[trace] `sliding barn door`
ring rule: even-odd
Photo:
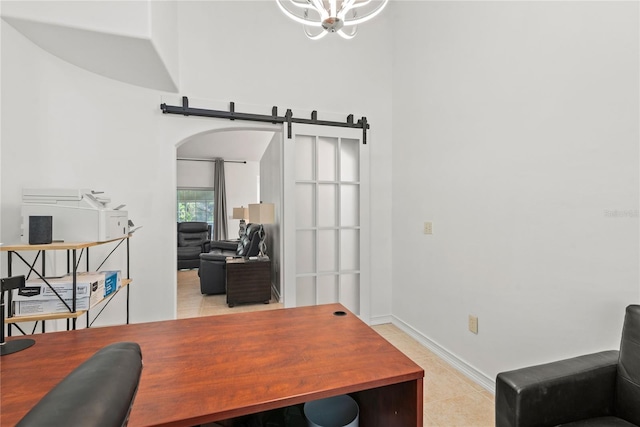
[[[362,144],[362,130],[324,126],[292,124],[292,137],[288,138],[286,127],[283,133],[283,194],[284,216],[283,220],[284,242],[284,302],[287,307],[314,305],[339,302],[368,323],[370,310],[369,245],[369,169],[368,146]]]

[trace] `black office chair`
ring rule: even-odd
[[[127,425],[130,410],[136,394],[142,370],[142,359],[139,344],[130,342],[122,342],[109,345],[100,350],[73,371],[43,397],[18,423],[17,427],[46,427],[50,426],[85,427],[121,427]]]
[[[536,427],[555,426],[578,427],[627,427],[640,426],[640,305],[629,305],[626,310],[620,350],[606,351],[497,374],[495,404],[496,411],[496,427]]]

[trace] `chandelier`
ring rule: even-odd
[[[336,33],[347,40],[353,38],[357,32],[357,25],[373,18],[383,10],[389,0],[275,0],[283,13],[295,21],[303,24],[305,33],[310,39],[317,40],[329,33]]]

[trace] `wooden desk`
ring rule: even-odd
[[[360,405],[360,426],[365,427],[422,427],[423,370],[350,312],[343,316],[335,316],[333,312],[346,309],[338,304],[317,306],[97,328],[34,335],[37,344],[27,350],[2,357],[0,365],[1,386],[0,425],[13,425],[50,389],[78,365],[103,346],[116,341],[134,341],[140,344],[143,357],[143,369],[139,388],[131,413],[129,426],[190,426],[283,407],[349,392]]]

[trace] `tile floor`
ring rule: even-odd
[[[424,427],[494,427],[494,398],[492,394],[460,373],[418,342],[392,324],[383,324],[372,328],[425,370],[424,386]],[[178,271],[178,318],[183,318],[282,308],[283,304],[273,301],[269,304],[260,304],[240,305],[233,308],[227,307],[224,295],[203,296],[200,292],[197,270]]]

